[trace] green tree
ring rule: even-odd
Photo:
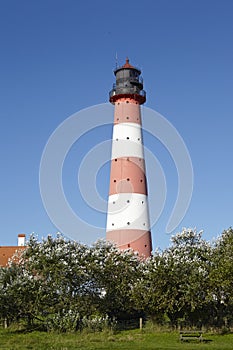
[[[0,283],[1,294],[0,299],[1,304],[6,303],[9,307],[1,314],[4,318],[6,314],[9,319],[26,319],[30,326],[35,322],[48,329],[56,329],[61,331],[74,330],[82,327],[82,320],[98,314],[101,319],[107,320],[104,316],[108,315],[111,319],[116,318],[120,319],[134,316],[138,314],[132,298],[134,286],[139,276],[140,271],[139,267],[140,263],[138,257],[130,251],[122,252],[109,243],[101,241],[90,247],[71,241],[66,240],[60,234],[56,238],[48,237],[40,242],[32,235],[26,248],[20,255],[15,256],[10,267],[4,270]],[[14,308],[10,307],[10,299],[14,299]],[[4,283],[8,278],[11,283]]]
[[[111,244],[103,241],[98,241],[93,247],[92,251],[94,259],[93,273],[96,285],[100,291],[99,298],[99,309],[101,313],[107,314],[111,318],[126,319],[140,316],[140,311],[136,307],[133,296],[135,287],[137,282],[141,277],[140,261],[137,255],[130,250],[126,251],[121,251]]]
[[[213,249],[212,260],[212,266],[210,275],[211,303],[213,312],[212,315],[213,321],[212,319],[213,324],[218,327],[225,326],[232,326],[233,322],[233,254],[233,228],[228,228],[230,229],[224,231],[220,237],[216,241]]]
[[[89,259],[91,258],[90,249],[83,245],[70,241],[66,241],[62,236],[58,235],[54,240],[51,236],[39,243],[33,235],[29,240],[27,249],[22,252],[20,256],[15,256],[12,261],[10,267],[1,270],[0,283],[0,303],[6,306],[1,308],[2,317],[10,320],[21,319],[26,319],[30,325],[35,321],[48,328],[56,328],[60,330],[77,329],[81,317],[91,315],[95,310],[95,305],[94,301],[95,293],[94,287],[92,283]]]
[[[181,321],[186,324],[198,324],[204,321],[208,300],[208,290],[210,263],[210,257],[211,247],[206,241],[202,239],[202,233],[192,229],[183,229],[183,232],[177,234],[171,238],[172,244],[170,248],[166,249],[162,252],[156,252],[152,258],[145,263],[143,278],[138,287],[137,292],[139,291],[137,299],[143,308],[152,317],[160,322],[164,316],[168,316],[172,325],[177,326]]]

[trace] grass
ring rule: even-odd
[[[0,350],[25,350],[29,349],[42,350],[72,350],[76,349],[85,350],[100,350],[104,349],[133,350],[176,350],[196,350],[232,350],[233,346],[233,334],[221,335],[207,334],[203,336],[210,341],[202,343],[197,342],[183,343],[179,342],[179,336],[178,332],[158,332],[134,330],[132,331],[123,331],[116,334],[113,334],[109,332],[95,333],[84,333],[62,334],[38,332],[25,333],[21,331],[4,330],[0,329]]]

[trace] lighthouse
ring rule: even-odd
[[[143,88],[143,82],[140,70],[129,63],[128,57],[124,65],[116,68],[114,72],[116,79],[112,89],[109,94],[109,100],[114,106],[114,120],[112,142],[111,167],[108,203],[106,239],[115,243],[117,247],[123,250],[131,248],[138,253],[140,257],[148,258],[151,254],[152,248],[148,205],[147,184],[145,168],[144,152],[142,135],[141,106],[146,100],[146,94]]]

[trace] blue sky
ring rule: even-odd
[[[194,172],[194,186],[192,199],[187,213],[175,232],[180,231],[183,226],[203,229],[205,238],[210,240],[232,225],[233,215],[233,167],[232,156],[233,106],[233,3],[229,0],[192,0],[107,1],[49,0],[33,1],[1,0],[0,5],[0,36],[1,50],[0,63],[1,129],[0,216],[1,222],[0,245],[15,245],[17,233],[36,233],[41,237],[57,231],[46,213],[40,196],[39,181],[39,170],[41,155],[48,139],[54,130],[68,117],[79,110],[108,101],[108,93],[113,84],[116,51],[119,64],[123,64],[127,55],[131,62],[142,69],[147,95],[146,106],[156,110],[169,120],[184,139],[192,160]],[[77,186],[77,172],[82,155],[96,143],[109,139],[111,135],[111,127],[105,127],[86,137],[73,147],[64,166],[64,187],[67,197],[75,211],[80,211],[82,216],[101,225],[105,224],[105,214],[89,214],[79,197]],[[167,197],[163,213],[152,230],[154,247],[166,247],[169,243],[169,235],[164,231],[173,207],[177,192],[177,175],[172,159],[160,143],[144,135],[145,144],[158,158],[166,176],[167,186]],[[103,198],[107,197],[109,167],[107,163],[97,176],[97,188]],[[80,240],[85,242],[85,233],[81,233]],[[156,186],[156,182],[149,185]]]

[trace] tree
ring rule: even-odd
[[[162,252],[156,252],[152,258],[145,263],[143,278],[138,287],[139,294],[137,299],[143,308],[154,318],[160,321],[163,319],[164,315],[168,316],[172,325],[177,326],[181,320],[187,324],[197,324],[203,320],[206,306],[208,302],[208,287],[210,263],[210,256],[211,248],[209,244],[202,239],[202,233],[192,229],[183,229],[182,232],[177,234],[171,238],[172,244],[170,248],[166,249]]]
[[[93,274],[96,285],[101,292],[99,299],[99,309],[101,313],[106,313],[110,318],[123,319],[137,317],[140,315],[140,311],[136,308],[133,297],[134,289],[137,281],[141,278],[140,261],[137,255],[131,250],[121,251],[111,244],[103,241],[98,241],[93,247],[92,251],[94,259]]]
[[[104,319],[107,314],[111,319],[132,317],[138,313],[132,300],[132,294],[135,282],[139,277],[139,261],[137,256],[131,251],[122,252],[108,242],[100,241],[91,247],[86,246],[73,241],[67,241],[59,234],[55,239],[49,236],[41,242],[31,235],[26,249],[13,258],[10,267],[5,269],[0,280],[0,288],[2,292],[0,296],[0,303],[9,305],[7,309],[2,309],[2,318],[6,315],[10,319],[26,319],[29,326],[35,322],[48,329],[56,329],[61,331],[74,330],[82,327],[82,320],[94,315],[99,315]],[[14,308],[10,307],[10,299],[14,299]],[[7,279],[10,283],[4,283]]]
[[[212,266],[210,274],[210,287],[212,292],[212,296],[211,300],[213,312],[213,318],[212,323],[218,327],[224,326],[229,326],[233,324],[233,258],[233,228],[228,228],[230,229],[224,231],[220,237],[216,241],[213,249],[212,260]]]
[[[40,242],[32,235],[25,250],[17,253],[8,267],[0,269],[0,318],[9,322],[26,321],[28,326],[39,325],[44,329],[64,331],[81,329],[85,325],[90,324],[93,317],[106,325],[109,320],[115,319],[119,320],[136,318],[146,315],[161,324],[165,321],[169,321],[172,326],[185,325],[195,326],[208,325],[220,327],[224,325],[230,327],[233,323],[233,232],[231,228],[223,232],[213,246],[202,238],[202,232],[198,232],[194,229],[184,229],[171,238],[171,246],[163,251],[156,251],[150,259],[142,260],[131,250],[121,251],[108,242],[100,241],[90,247],[71,241],[66,240],[59,234],[55,239],[50,236]]]
[[[50,237],[40,242],[32,235],[29,241],[27,249],[22,252],[20,256],[15,256],[12,261],[10,267],[1,270],[0,285],[0,301],[1,305],[7,305],[1,309],[2,317],[6,317],[13,320],[18,319],[27,319],[29,325],[36,321],[45,327],[54,328],[61,330],[65,330],[69,328],[75,329],[78,325],[79,319],[90,314],[95,311],[95,304],[93,301],[94,289],[92,284],[89,259],[91,255],[90,249],[85,246],[72,241],[66,241],[60,234],[54,239]]]

